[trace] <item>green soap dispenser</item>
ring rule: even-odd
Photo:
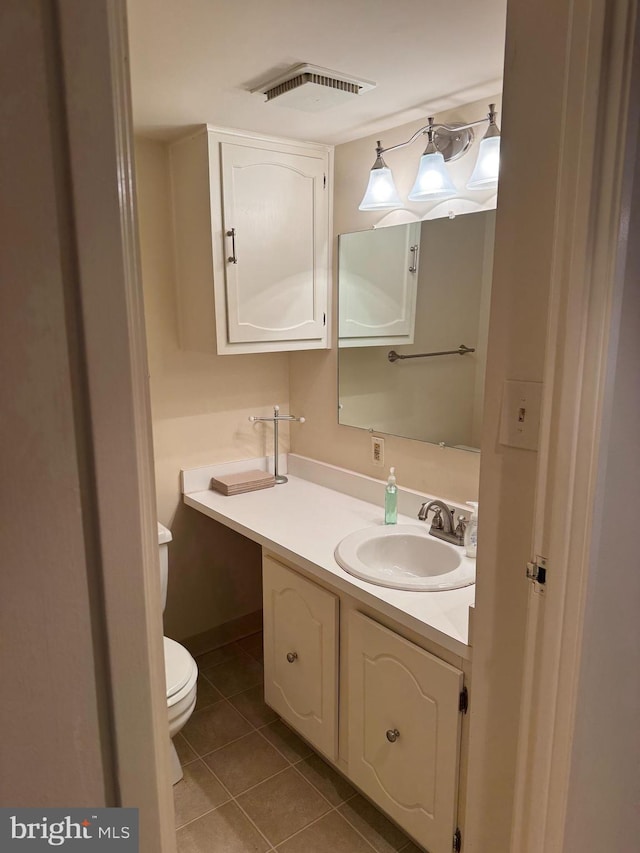
[[[392,525],[397,523],[397,504],[398,492],[395,474],[395,468],[391,466],[390,472],[385,490],[385,524]]]

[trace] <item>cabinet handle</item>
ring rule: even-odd
[[[232,238],[232,255],[227,258],[229,263],[237,264],[237,260],[235,242],[235,228],[232,228],[226,232],[227,236]]]
[[[297,652],[291,652],[287,653],[286,658],[289,663],[294,663],[296,659],[297,661],[298,656]]]
[[[386,731],[386,736],[387,740],[391,743],[395,743],[398,738],[399,738],[400,734],[397,729],[391,729]]]
[[[410,247],[410,251],[412,256],[412,259],[409,268],[409,272],[414,273],[417,271],[417,262],[419,247],[418,245],[414,245]]]

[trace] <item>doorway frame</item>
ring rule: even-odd
[[[511,850],[521,853],[562,853],[566,848],[565,832],[589,575],[598,542],[598,497],[602,485],[607,413],[613,386],[628,235],[627,227],[634,174],[638,181],[638,133],[636,99],[640,90],[640,35],[637,0],[595,1],[572,9],[567,52],[564,123],[562,134],[546,354],[532,559],[547,558],[547,583],[530,582]]]
[[[561,681],[566,667],[578,659],[595,482],[600,433],[598,427],[585,439],[576,431],[576,416],[589,414],[599,423],[604,392],[615,277],[617,234],[607,227],[607,216],[619,216],[622,143],[619,139],[596,152],[586,144],[577,162],[571,151],[576,138],[588,140],[593,121],[594,92],[573,92],[582,107],[573,113],[572,86],[584,86],[585,72],[598,91],[596,108],[606,108],[609,119],[623,125],[628,108],[623,92],[633,51],[628,43],[620,64],[605,65],[599,48],[608,19],[616,27],[629,20],[637,5],[633,0],[598,0],[573,11],[574,25],[569,51],[569,73],[563,137],[566,150],[560,173],[559,211],[581,211],[583,203],[595,202],[595,223],[580,216],[569,230],[562,221],[556,227],[548,351],[558,358],[547,357],[545,407],[539,468],[536,516],[536,548],[553,556],[554,571],[558,571],[561,559],[576,562],[555,599],[551,582],[540,607],[541,595],[530,602],[524,699],[520,735],[523,746],[518,762],[513,850],[551,853],[556,848],[543,846],[562,823],[568,777],[568,755],[561,743],[569,738],[575,711],[575,683]],[[129,472],[131,486],[138,496],[141,530],[152,529],[155,517],[144,335],[138,264],[131,149],[132,136],[126,64],[126,9],[124,0],[102,0],[109,22],[109,66],[116,80],[112,97],[119,160],[118,179],[123,195],[122,217],[123,285],[127,300],[126,325],[131,346],[131,384],[129,390],[137,444],[138,470]],[[151,719],[153,735],[146,747],[156,755],[158,780],[169,774],[159,746],[166,733],[160,687],[161,661],[159,621],[150,616],[147,622],[128,626],[140,641],[148,643],[150,679],[137,707],[114,688],[113,701],[120,784],[126,802],[148,794],[148,781],[139,776],[140,751],[128,733],[137,730],[141,719]],[[130,646],[118,637],[132,577],[114,564],[114,573],[105,573],[107,635],[110,642],[111,685],[126,684],[131,674]],[[68,73],[80,78],[71,36],[83,13],[81,0],[61,0],[61,16],[70,38],[62,50]],[[138,547],[143,554],[145,601],[155,603],[158,597],[156,544],[150,534],[142,535]],[[110,513],[123,486],[102,471],[100,519],[105,536],[118,525]],[[95,181],[88,173],[76,172],[79,207],[95,205]],[[99,389],[102,366],[88,355],[93,369],[96,413],[108,402],[109,377]],[[99,309],[87,293],[87,343],[102,342],[93,325]],[[572,324],[566,314],[568,299],[579,298],[587,311],[585,322]],[[82,166],[83,132],[72,128],[69,141],[79,170]],[[600,380],[589,397],[579,394],[580,380],[596,368]],[[555,521],[562,494],[570,509],[568,532]],[[162,850],[172,851],[173,828],[168,821],[161,823]],[[542,651],[537,627],[543,618],[553,653]],[[550,724],[553,735],[543,756],[535,746]],[[563,479],[560,460],[571,460],[572,477]],[[598,165],[598,180],[594,183],[589,164]],[[551,786],[561,794],[551,803],[549,795]],[[578,601],[575,611],[567,612],[568,601]],[[158,788],[154,795],[157,804],[164,801]],[[595,279],[606,282],[602,288],[594,288]],[[595,236],[592,251],[586,244]],[[607,18],[613,5],[614,21]]]
[[[88,419],[85,440],[91,446],[93,491],[86,499],[95,503],[103,612],[98,620],[106,652],[106,695],[110,704],[112,764],[115,805],[140,809],[140,850],[146,853],[176,853],[165,678],[151,415],[143,301],[137,226],[126,0],[54,0],[63,103],[76,256],[82,352],[87,388]]]

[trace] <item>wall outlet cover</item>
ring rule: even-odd
[[[374,466],[379,467],[384,467],[384,439],[377,436],[371,436],[371,461]]]

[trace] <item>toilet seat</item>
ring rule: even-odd
[[[199,670],[195,661],[186,649],[174,640],[164,637],[164,650],[167,703],[169,708],[181,702],[195,687]]]

